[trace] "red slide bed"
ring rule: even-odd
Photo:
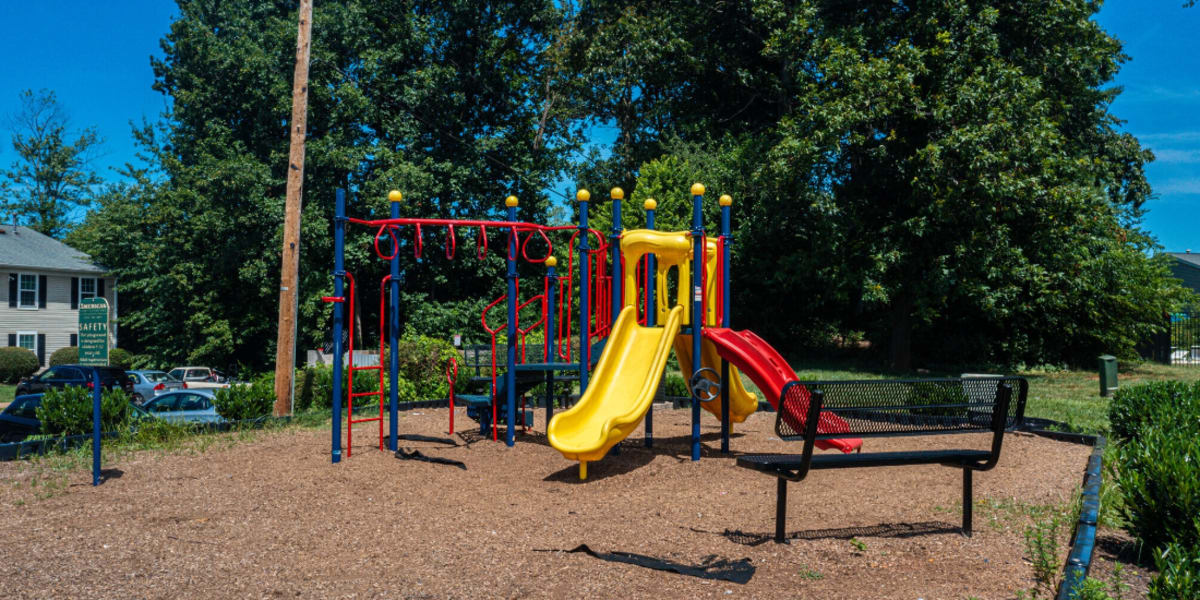
[[[749,330],[738,331],[721,328],[702,328],[703,335],[714,344],[720,356],[748,375],[778,412],[779,399],[785,384],[799,379],[795,372],[773,347]],[[845,432],[849,431],[848,424],[838,416],[823,412],[818,423],[818,432],[823,434]],[[816,447],[823,449],[837,449],[849,454],[862,446],[862,439],[830,439],[816,441]],[[782,415],[786,422],[796,431],[804,431],[803,416],[789,411]],[[807,406],[806,398],[801,402]]]

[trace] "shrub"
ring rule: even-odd
[[[1118,442],[1134,439],[1144,427],[1156,421],[1160,412],[1174,413],[1180,410],[1191,410],[1195,414],[1200,414],[1200,406],[1196,387],[1177,381],[1164,381],[1119,388],[1109,405],[1109,420],[1113,436]]]
[[[68,364],[77,364],[79,360],[77,346],[67,346],[59,349],[52,353],[49,359],[49,366],[56,366]]]
[[[217,413],[223,418],[230,421],[251,420],[266,416],[272,412],[275,398],[272,373],[258,377],[252,384],[240,384],[216,390],[215,403]]]
[[[1155,565],[1160,574],[1149,584],[1148,600],[1193,600],[1200,597],[1200,545],[1185,546],[1178,544],[1170,544],[1155,556]]]
[[[74,386],[46,390],[36,414],[41,424],[41,432],[48,435],[65,436],[91,433],[93,428],[93,415],[92,392],[83,387]],[[101,402],[101,430],[107,432],[122,430],[128,425],[130,413],[128,397],[121,390],[103,390]]]
[[[21,347],[0,347],[0,382],[11,384],[16,383],[21,379],[30,376],[37,371],[40,365],[36,354],[29,350]]]
[[[663,385],[665,395],[671,397],[690,397],[691,394],[687,385],[686,381],[682,376],[671,373],[666,375]]]
[[[1124,512],[1132,532],[1151,548],[1161,547],[1170,542],[1179,542],[1189,546],[1200,546],[1200,534],[1192,518],[1200,512],[1200,412],[1177,411],[1158,411],[1154,424],[1144,424],[1134,438],[1125,442],[1118,450],[1118,482],[1124,494]]]
[[[400,377],[412,383],[415,387],[418,398],[428,400],[448,397],[448,386],[444,373],[445,366],[450,358],[459,356],[457,351],[450,342],[420,335],[404,337],[397,342],[397,352]]]
[[[910,383],[911,401],[927,405],[961,405],[970,403],[970,398],[961,386],[950,386],[929,382]],[[949,416],[960,415],[965,412],[963,408],[932,408],[913,409],[913,414],[931,416]]]
[[[131,353],[121,348],[111,348],[108,357],[109,361],[109,365],[115,367],[127,370],[130,369],[133,361],[133,357]]]
[[[331,408],[333,369],[329,366],[320,365],[305,368],[297,376],[298,387],[296,393],[296,402],[295,407],[296,411],[312,408],[327,410]],[[375,391],[378,387],[377,375],[370,371],[361,371],[356,374],[354,382],[355,393]],[[343,408],[347,407],[347,398],[345,388],[348,377],[348,369],[344,368],[342,378],[343,388],[341,402]],[[358,403],[371,399],[363,397]],[[385,391],[388,382],[385,372]]]

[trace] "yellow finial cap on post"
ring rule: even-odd
[[[517,196],[510,195],[505,199],[505,203],[506,207],[515,207],[519,204]]]
[[[691,186],[691,194],[694,196],[700,196],[704,195],[705,191],[705,186],[700,183],[696,183]]]
[[[553,256],[549,256],[545,261],[545,265],[552,268],[557,266],[557,259]]]
[[[720,196],[719,201],[719,205],[724,207],[731,206],[732,202],[731,195],[725,194]]]
[[[644,209],[648,211],[652,210],[656,210],[657,206],[657,202],[652,198],[649,198],[644,201]]]
[[[576,197],[577,201],[582,202],[588,202],[590,199],[590,192],[585,189],[581,189],[577,191]]]
[[[402,202],[402,193],[398,190],[391,190],[388,194],[388,200],[391,202]]]
[[[624,200],[624,192],[622,188],[618,187],[614,187],[610,192],[611,199],[616,200]]]

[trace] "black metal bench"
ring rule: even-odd
[[[963,472],[963,533],[970,537],[972,528],[972,472],[992,469],[998,461],[1005,429],[1019,425],[1023,418],[1029,382],[1019,377],[952,379],[789,382],[782,391],[776,421],[776,432],[783,441],[804,441],[802,454],[748,455],[737,458],[737,465],[777,477],[776,521],[775,542],[785,543],[787,482],[804,480],[810,470],[930,464],[961,468]],[[883,437],[992,432],[990,449],[939,450],[813,455],[814,443],[822,439]]]

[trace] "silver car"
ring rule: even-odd
[[[163,393],[183,389],[187,387],[182,381],[164,372],[155,370],[135,370],[127,372],[127,376],[133,385],[133,392],[131,398],[134,403],[140,406],[144,405],[147,399],[151,399]]]
[[[184,423],[215,423],[225,421],[216,411],[213,392],[207,389],[187,389],[164,393],[148,401],[143,407],[153,417],[170,421]]]

